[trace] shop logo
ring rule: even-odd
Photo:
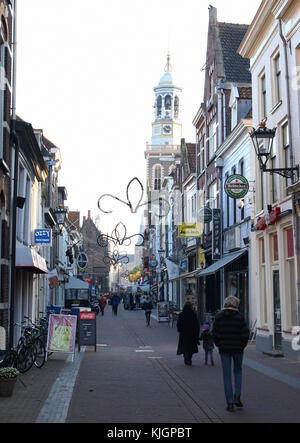
[[[226,194],[231,198],[236,199],[242,199],[248,194],[249,190],[249,183],[247,179],[243,176],[239,175],[233,175],[229,177],[228,177],[226,181],[224,186]]]

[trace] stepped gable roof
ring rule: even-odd
[[[226,81],[230,82],[247,83],[251,84],[250,61],[241,57],[237,51],[250,25],[237,24],[218,22],[217,25],[219,32],[219,37],[222,49],[223,62],[224,66]]]

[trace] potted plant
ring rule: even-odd
[[[19,371],[16,369],[12,367],[8,367],[4,368],[0,368],[0,397],[9,397],[12,395],[14,388],[16,382],[19,375]]]

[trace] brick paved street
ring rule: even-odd
[[[121,305],[118,317],[114,317],[111,312],[111,306],[107,308],[104,317],[98,317],[98,342],[97,353],[91,348],[83,349],[73,364],[67,356],[53,355],[41,370],[34,368],[20,377],[26,388],[21,382],[17,383],[13,397],[0,399],[0,422],[85,423],[158,423],[265,422],[300,422],[300,364],[280,358],[271,358],[256,351],[253,345],[248,346],[245,359],[243,398],[245,405],[245,411],[237,411],[233,414],[226,412],[219,356],[216,351],[216,367],[204,366],[204,355],[202,350],[194,359],[192,367],[186,367],[181,357],[176,356],[177,338],[176,326],[172,327],[165,323],[158,323],[153,317],[150,329],[146,327],[143,311],[132,312],[124,310]]]

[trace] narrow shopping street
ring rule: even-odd
[[[91,346],[77,354],[74,362],[62,355],[54,354],[41,370],[34,368],[20,378],[22,382],[16,385],[14,396],[9,398],[2,398],[0,402],[0,422],[55,423],[157,423],[184,424],[207,423],[221,423],[300,422],[299,410],[300,406],[300,365],[283,358],[273,358],[257,352],[254,345],[249,345],[246,352],[244,370],[243,400],[245,405],[244,411],[226,412],[221,370],[219,356],[215,350],[216,367],[204,366],[204,354],[202,348],[194,358],[192,367],[184,366],[182,357],[176,356],[177,342],[177,330],[167,323],[160,323],[152,316],[150,329],[146,327],[143,311],[125,311],[122,304],[117,317],[113,316],[110,305],[106,308],[105,315],[97,317],[98,337],[96,354]]]

